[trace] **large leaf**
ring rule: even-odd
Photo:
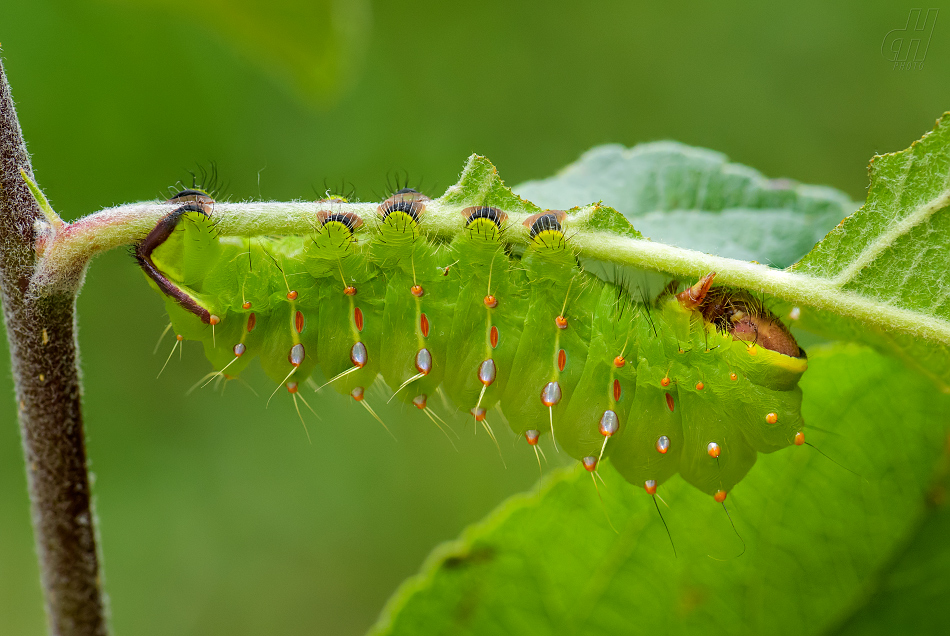
[[[803,255],[834,226],[858,207],[846,194],[828,187],[803,185],[787,179],[768,179],[753,169],[729,162],[723,154],[674,142],[654,142],[628,149],[618,145],[606,145],[593,148],[554,177],[515,186],[514,191],[544,208],[565,209],[599,200],[624,214],[641,233],[658,242],[738,259],[759,261],[782,267],[790,265]]]
[[[907,328],[894,330],[882,325],[838,316],[831,312],[807,311],[802,313],[802,326],[836,337],[863,340],[882,350],[897,353],[906,363],[930,376],[945,392],[950,390],[950,283],[947,279],[950,242],[950,113],[942,117],[933,131],[904,151],[873,157],[870,168],[871,182],[866,204],[827,235],[793,270],[821,280],[840,291],[842,299],[858,298],[877,308],[880,314],[898,315]]]
[[[754,470],[733,491],[726,503],[746,552],[722,507],[676,478],[660,490],[669,507],[660,506],[678,552],[675,558],[652,498],[621,480],[612,470],[604,470],[603,508],[589,476],[582,471],[560,473],[546,483],[542,497],[533,492],[507,501],[484,522],[469,529],[459,541],[438,547],[418,577],[406,583],[389,605],[375,631],[379,634],[565,634],[686,633],[815,634],[845,621],[858,608],[854,621],[862,620],[862,604],[894,586],[893,560],[914,533],[930,530],[926,513],[936,508],[927,491],[936,465],[943,461],[950,396],[935,396],[931,387],[893,360],[851,344],[813,350],[810,369],[803,379],[805,420],[816,428],[808,437],[822,450],[865,477],[861,479],[806,445],[762,457]],[[921,595],[947,604],[945,572],[932,579],[911,579],[916,587],[904,590],[906,597]],[[940,625],[940,614],[926,612],[900,614],[902,629],[917,634]],[[948,559],[945,539],[922,543],[918,564]],[[935,509],[945,518],[945,503]]]

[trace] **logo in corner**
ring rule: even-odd
[[[885,36],[882,42],[881,53],[886,60],[893,63],[893,70],[922,70],[925,58],[933,32],[938,12],[938,8],[930,8],[923,15],[923,9],[915,8],[910,10],[906,24],[903,28],[890,30]]]

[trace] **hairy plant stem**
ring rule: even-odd
[[[83,268],[76,272],[69,284],[37,294],[28,293],[35,266],[35,234],[47,218],[23,178],[32,178],[32,170],[3,68],[0,62],[0,294],[10,351],[31,506],[31,511],[50,633],[59,636],[93,636],[107,633],[83,431],[77,345],[75,335],[75,297],[81,281]]]

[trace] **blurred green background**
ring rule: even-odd
[[[85,3],[0,1],[0,46],[38,179],[57,210],[68,219],[114,204],[156,197],[201,162],[216,161],[232,198],[312,199],[329,185],[353,184],[362,200],[382,197],[397,171],[432,195],[452,184],[472,151],[490,156],[509,184],[549,175],[595,144],[671,139],[716,149],[767,174],[838,187],[863,201],[870,155],[905,148],[950,107],[950,12],[938,18],[922,70],[898,71],[880,53],[885,34],[906,25],[910,3],[805,3],[779,8],[689,2],[657,9],[626,2],[471,3],[345,1],[255,3],[248,0],[103,0]],[[323,419],[308,423],[314,442],[309,445],[289,402],[276,399],[269,409],[243,385],[231,383],[223,397],[209,389],[184,395],[208,367],[195,344],[156,381],[165,354],[151,351],[165,324],[162,305],[125,253],[112,253],[94,262],[78,304],[87,432],[113,623],[117,634],[363,633],[399,582],[417,570],[430,548],[484,515],[507,495],[532,486],[538,469],[527,449],[502,435],[506,470],[486,435],[473,436],[469,418],[455,420],[459,452],[420,414],[381,409],[399,439],[397,443],[350,401],[331,394],[311,400]],[[0,634],[43,634],[44,624],[5,340],[0,365],[7,396],[0,407]],[[247,378],[262,393],[268,384],[259,372]]]

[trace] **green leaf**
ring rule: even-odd
[[[927,521],[928,487],[935,469],[943,460],[950,396],[934,396],[932,388],[895,361],[853,344],[813,350],[810,369],[802,381],[810,440],[820,449],[796,447],[761,457],[758,465],[731,493],[727,503],[737,537],[723,508],[676,477],[660,490],[669,507],[659,504],[678,552],[675,558],[653,500],[640,489],[632,488],[610,469],[603,469],[602,505],[585,471],[560,472],[545,482],[543,494],[530,493],[510,499],[479,525],[469,528],[460,540],[437,547],[419,576],[407,582],[391,601],[375,629],[375,634],[559,634],[688,633],[813,634],[843,622],[869,597],[886,590],[892,559]],[[903,616],[902,629],[912,632],[930,619],[925,615]],[[866,478],[861,478],[823,456],[825,452]],[[930,587],[947,602],[945,591],[936,580]],[[946,547],[931,543],[925,547],[945,555]]]
[[[901,314],[907,328],[896,332],[886,326],[826,312],[803,311],[801,326],[834,337],[864,341],[881,350],[895,353],[911,366],[928,375],[944,391],[950,391],[950,337],[936,335],[950,333],[950,284],[947,280],[948,249],[950,245],[950,116],[950,112],[939,119],[934,130],[904,151],[873,157],[870,168],[871,182],[866,204],[829,233],[793,270],[823,280],[842,293],[864,299],[883,313]]]
[[[847,195],[831,188],[803,185],[787,179],[768,179],[753,169],[733,163],[720,153],[673,142],[655,142],[628,149],[618,145],[606,145],[593,148],[554,177],[525,183],[512,189],[544,208],[565,209],[599,200],[621,212],[643,234],[658,242],[743,260],[753,260],[784,268],[796,261],[843,218],[859,207]]]

